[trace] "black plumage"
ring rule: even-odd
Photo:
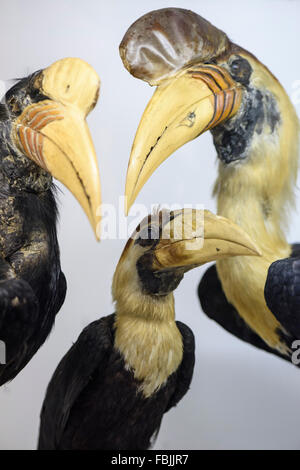
[[[292,336],[296,339],[300,339],[300,244],[293,244],[290,258],[279,260],[272,263],[269,269],[264,292],[267,305],[276,317],[288,334]]]
[[[14,378],[30,360],[49,335],[57,313],[63,304],[66,292],[66,280],[61,270],[59,250],[56,231],[57,209],[55,198],[55,189],[52,182],[52,177],[27,157],[16,150],[10,136],[12,122],[21,112],[25,104],[36,102],[43,98],[31,87],[35,74],[17,83],[7,94],[5,103],[1,105],[0,136],[0,262],[0,340],[6,344],[6,364],[0,365],[0,385]]]
[[[42,196],[35,194],[11,197],[22,203],[23,213],[19,221],[22,234],[22,243],[18,250],[11,252],[8,249],[6,258],[1,260],[0,307],[0,337],[6,346],[6,363],[0,366],[0,385],[14,378],[29,361],[46,339],[52,329],[56,315],[64,302],[66,291],[66,282],[65,277],[61,270],[58,244],[56,234],[55,218],[51,220],[55,212],[55,203],[53,194],[51,189]],[[44,198],[52,209],[51,214],[45,212],[41,218]],[[12,269],[14,273],[12,278],[10,273]],[[0,204],[4,202],[1,197]]]
[[[178,403],[188,390],[192,377],[194,365],[194,337],[190,329],[181,322],[176,322],[183,339],[184,351],[182,363],[176,372],[170,376],[166,384],[147,400],[138,389],[139,383],[134,377],[133,372],[125,368],[124,359],[114,347],[114,327],[115,315],[113,314],[92,323],[84,329],[77,341],[61,361],[53,376],[48,388],[41,414],[41,422],[39,442],[39,449],[128,449],[147,449],[151,444],[152,438],[159,429],[163,414]]]
[[[203,312],[210,318],[215,321],[226,330],[240,339],[258,348],[266,351],[291,362],[293,349],[292,346],[293,342],[300,337],[299,318],[300,302],[299,297],[300,275],[300,244],[293,244],[290,258],[279,260],[272,263],[269,269],[265,287],[265,296],[267,305],[285,330],[279,332],[282,340],[290,350],[290,355],[281,354],[274,349],[269,347],[247,324],[240,316],[232,304],[227,300],[217,273],[216,265],[211,266],[205,273],[202,278],[198,287],[198,295]]]
[[[163,210],[144,219],[126,244],[114,274],[112,291],[116,306],[116,313],[90,324],[62,360],[55,372],[48,387],[41,414],[39,449],[112,449],[121,450],[149,448],[159,429],[163,414],[180,401],[189,389],[194,369],[194,337],[192,331],[184,324],[175,320],[173,292],[179,284],[186,272],[212,259],[240,254],[257,254],[251,241],[241,229],[224,218],[219,218],[207,211],[187,210],[170,211]],[[209,241],[200,244],[199,221],[202,233],[203,220],[206,225],[205,236]]]
[[[87,214],[95,232],[98,224],[96,209],[100,204],[100,185],[95,152],[85,120],[86,116],[96,104],[99,92],[99,77],[90,65],[77,58],[60,59],[47,68],[34,73],[15,84],[6,94],[0,106],[0,342],[6,346],[6,362],[1,357],[0,375],[0,385],[14,378],[28,362],[43,343],[52,329],[56,315],[63,304],[66,292],[66,281],[60,266],[60,257],[56,231],[57,217],[56,193],[52,178],[56,178],[71,190]]]

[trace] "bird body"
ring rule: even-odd
[[[276,353],[290,356],[293,333],[289,327],[288,312],[279,314],[275,303],[265,298],[267,285],[268,298],[273,297],[270,274],[273,263],[281,259],[290,259],[291,248],[285,237],[290,210],[293,206],[299,156],[299,121],[294,108],[286,92],[276,78],[255,56],[231,41],[226,34],[195,13],[187,10],[176,8],[167,8],[148,13],[136,21],[127,31],[120,45],[120,54],[124,64],[131,74],[157,87],[144,112],[135,137],[129,162],[125,192],[128,197],[127,211],[145,183],[158,166],[178,148],[207,130],[211,131],[219,162],[219,169],[214,191],[217,201],[217,212],[242,227],[259,246],[262,257],[237,257],[217,260],[217,272],[225,297],[247,326],[264,341],[267,346]],[[277,266],[275,291],[279,292],[279,271],[282,264]],[[299,290],[295,286],[297,276],[294,272],[293,294]]]
[[[90,449],[97,450],[118,449],[122,450],[146,449],[150,447],[152,438],[159,429],[163,414],[178,402],[188,388],[191,380],[194,362],[194,339],[192,333],[188,327],[178,322],[176,327],[183,340],[186,361],[168,377],[164,385],[154,394],[146,398],[141,389],[141,383],[134,375],[133,370],[127,366],[123,356],[115,345],[115,315],[113,314],[89,325],[81,334],[78,340],[60,364],[49,386],[47,394],[53,401],[44,407],[41,417],[43,425],[40,432],[39,449]],[[64,416],[49,416],[54,410],[64,410]],[[89,374],[84,383],[80,373]],[[53,423],[53,428],[48,428],[46,424]],[[52,391],[56,392],[51,396]]]
[[[234,258],[217,261],[217,271],[227,299],[236,309],[249,326],[261,336],[270,347],[287,354],[289,347],[281,341],[280,331],[283,327],[266,305],[264,290],[269,267],[275,260],[290,257],[291,248],[285,237],[288,220],[288,211],[294,201],[294,189],[298,166],[298,139],[299,125],[297,115],[287,95],[279,83],[263,65],[250,56],[246,56],[253,70],[259,70],[255,85],[263,94],[263,90],[276,100],[274,105],[270,100],[265,100],[262,118],[254,122],[253,136],[247,141],[247,158],[229,165],[221,160],[219,164],[219,173],[214,192],[217,198],[218,213],[236,222],[247,231],[260,247],[263,256],[256,258]],[[226,123],[212,131],[218,153],[219,137],[227,131]],[[278,107],[278,123],[274,117],[274,106]]]
[[[291,246],[292,252],[290,257],[274,262],[269,269],[265,289],[265,295],[266,302],[271,311],[276,311],[276,317],[282,326],[279,331],[280,339],[293,349],[293,343],[299,336],[299,325],[297,313],[299,309],[298,284],[299,286],[298,267],[300,252],[298,243]],[[276,355],[288,361],[292,361],[291,353],[282,352],[269,346],[249,325],[240,315],[233,305],[227,299],[217,272],[216,265],[212,265],[205,273],[200,282],[198,289],[198,294],[202,308],[208,317],[214,320],[229,332],[242,340],[268,352]]]
[[[215,216],[207,211],[192,211],[184,216],[184,211],[163,211],[145,218],[125,246],[113,277],[112,292],[116,307],[116,313],[90,324],[62,360],[49,383],[41,414],[39,449],[108,449],[121,450],[149,448],[159,429],[163,414],[180,401],[189,389],[194,369],[194,337],[192,331],[184,324],[175,320],[173,291],[183,278],[184,273],[208,260],[230,255],[258,255],[255,245],[243,231],[226,219]],[[206,223],[203,236],[203,216]]]
[[[30,360],[46,339],[52,329],[56,315],[64,302],[66,291],[66,281],[60,266],[60,256],[56,230],[57,214],[53,176],[61,180],[76,196],[86,211],[95,231],[98,223],[95,206],[99,203],[100,189],[93,145],[84,119],[89,110],[95,105],[99,90],[99,81],[96,73],[90,66],[79,59],[63,59],[19,81],[6,93],[4,101],[0,105],[0,339],[5,345],[6,363],[0,365],[0,386],[14,378]],[[86,86],[82,92],[81,82],[83,75]],[[86,163],[80,162],[83,157]]]
[[[6,186],[3,181],[0,194],[0,241],[1,265],[0,302],[1,306],[0,323],[0,332],[1,340],[5,342],[7,363],[0,366],[0,385],[14,378],[28,362],[43,343],[52,329],[56,315],[64,301],[66,290],[66,280],[61,270],[56,228],[57,211],[54,190],[51,186],[47,189],[38,193],[26,191]]]

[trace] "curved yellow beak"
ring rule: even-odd
[[[71,191],[81,205],[89,219],[97,239],[100,240],[100,220],[99,209],[101,202],[101,196],[99,172],[96,154],[89,130],[85,120],[87,115],[97,102],[99,91],[100,81],[98,76],[91,66],[79,59],[62,59],[40,73],[36,81],[36,86],[43,94],[50,98],[27,106],[15,123],[13,129],[13,138],[18,146],[27,156],[61,182]]]
[[[129,162],[126,181],[125,196],[126,205],[125,210],[127,215],[130,208],[143,186],[160,164],[165,160],[177,149],[189,141],[233,116],[239,109],[242,97],[242,90],[238,84],[234,82],[227,71],[220,67],[213,65],[194,66],[182,70],[178,75],[164,81],[157,87],[142,116],[133,144]]]
[[[173,211],[173,218],[163,226],[161,238],[155,248],[155,260],[153,268],[159,271],[179,268],[183,268],[185,272],[196,267],[212,261],[234,256],[258,256],[262,254],[257,246],[243,229],[229,219],[214,214],[207,210],[185,209]]]

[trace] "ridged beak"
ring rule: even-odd
[[[257,256],[261,255],[260,250],[243,229],[230,220],[220,216],[215,215],[209,211],[205,210],[186,209],[182,210],[174,211],[174,217],[163,226],[161,238],[155,248],[155,260],[152,268],[159,271],[178,268],[182,268],[186,271],[211,261],[218,260],[226,257],[239,256]]]
[[[92,67],[80,59],[67,58],[60,60],[41,72],[37,77],[35,86],[41,93],[49,98],[26,107],[16,122],[13,129],[13,138],[22,152],[66,186],[73,194],[81,205],[89,219],[97,239],[100,239],[100,222],[99,209],[101,202],[100,180],[97,159],[94,147],[86,121],[86,116],[96,104],[98,99],[100,83],[99,77]]]
[[[127,215],[130,208],[143,186],[160,164],[165,160],[177,149],[189,141],[233,116],[238,110],[241,104],[242,90],[238,84],[234,82],[227,71],[219,66],[211,65],[197,66],[193,65],[183,70],[171,78],[162,81],[158,86],[153,96],[149,102],[142,116],[133,144],[127,172],[125,195],[126,206],[125,211]]]

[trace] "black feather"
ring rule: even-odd
[[[114,347],[114,327],[115,315],[111,315],[92,323],[84,329],[76,342],[62,360],[56,370],[49,384],[42,409],[39,440],[39,449],[105,450],[109,449],[120,450],[147,449],[151,446],[160,426],[163,414],[178,403],[188,390],[192,378],[194,363],[194,338],[190,329],[182,323],[176,322],[183,338],[184,352],[183,360],[177,371],[170,376],[165,384],[149,398],[145,398],[139,390],[140,383],[135,379],[132,371],[126,369],[124,361],[119,352]]]
[[[64,301],[66,290],[66,281],[60,267],[60,261],[59,250],[56,233],[56,224],[57,212],[55,200],[52,189],[40,194],[23,192],[7,197],[0,194],[0,228],[1,252],[6,254],[0,265],[0,339],[5,342],[7,351],[6,364],[0,366],[0,385],[14,378],[30,360],[44,342],[52,329],[56,314]],[[12,271],[18,279],[8,279]],[[6,227],[9,222],[12,228],[7,232]]]
[[[295,339],[300,339],[300,244],[296,244],[292,246],[292,253],[290,258],[279,260],[271,264],[268,273],[265,289],[265,297],[267,305],[277,319],[288,333]]]
[[[198,291],[198,295],[203,312],[210,318],[216,322],[227,331],[242,340],[258,348],[278,356],[286,360],[290,361],[290,357],[280,354],[278,351],[271,348],[250,328],[239,314],[232,304],[229,303],[225,295],[220,281],[217,274],[216,265],[212,265],[205,273],[199,284]]]

